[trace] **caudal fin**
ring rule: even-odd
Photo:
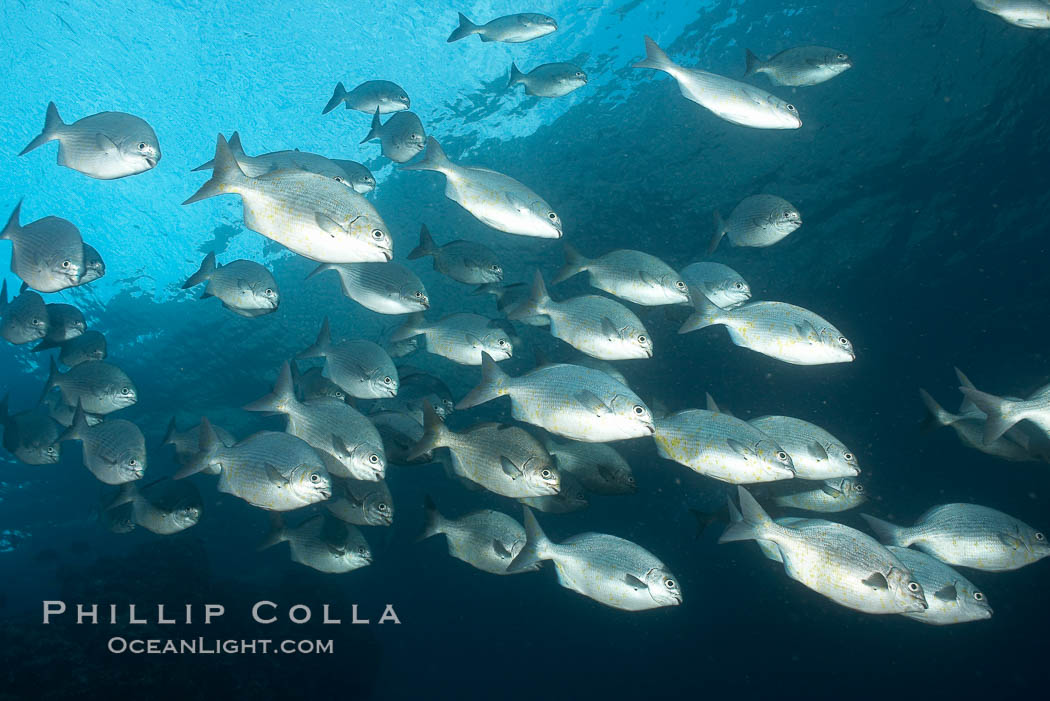
[[[286,529],[284,521],[280,514],[273,512],[269,512],[270,528],[269,532],[265,539],[257,546],[256,550],[261,551],[274,546],[286,540]]]
[[[424,316],[422,312],[416,312],[411,314],[405,322],[399,327],[393,330],[390,335],[390,342],[396,342],[406,340],[414,337],[420,334],[425,324]]]
[[[430,234],[427,225],[421,225],[419,245],[410,252],[407,257],[410,260],[421,258],[421,257],[434,255],[438,252],[438,248]]]
[[[518,68],[514,62],[512,62],[509,82],[507,87],[509,89],[519,83],[524,83],[524,75]]]
[[[56,106],[54,102],[49,102],[46,113],[43,131],[28,144],[18,155],[21,156],[58,137],[57,132],[65,125],[59,114]]]
[[[215,252],[209,252],[201,264],[199,270],[195,273],[183,284],[182,289],[187,289],[209,280],[212,275],[217,269]]]
[[[407,459],[414,460],[435,449],[446,445],[446,438],[448,431],[441,418],[434,409],[429,400],[425,400],[423,405],[424,421],[424,432],[422,438],[410,449]]]
[[[933,398],[926,390],[920,388],[919,391],[920,396],[927,410],[927,415],[922,424],[922,430],[927,431],[938,427],[950,425],[959,419],[959,417],[948,412],[940,405]]]
[[[719,539],[718,543],[746,540],[759,540],[768,535],[770,531],[776,530],[777,526],[754,498],[742,485],[738,490],[742,520],[731,524]]]
[[[567,243],[563,243],[563,250],[565,263],[552,280],[552,284],[558,284],[587,269],[591,261],[581,255],[574,247]]]
[[[223,194],[235,193],[236,189],[247,182],[247,177],[241,169],[223,135],[219,134],[217,138],[215,154],[213,160],[212,177],[202,185],[200,189],[182,204],[190,204],[204,199]]]
[[[410,171],[415,170],[427,170],[445,173],[449,172],[454,166],[451,160],[448,158],[440,144],[434,137],[429,136],[427,140],[427,147],[422,159],[415,163],[401,166],[400,170]]]
[[[753,52],[748,49],[745,49],[746,55],[746,67],[744,77],[753,76],[764,64],[764,62],[756,56]]]
[[[719,211],[715,210],[713,214],[714,226],[714,231],[707,250],[708,255],[714,253],[727,230],[725,223]]]
[[[325,317],[316,340],[312,345],[295,356],[296,359],[301,359],[325,356],[329,352],[331,345],[330,325],[328,317]]]
[[[532,568],[543,560],[550,559],[550,548],[552,544],[543,531],[528,506],[523,506],[524,524],[526,535],[526,543],[520,552],[512,561],[507,569],[508,574]]]
[[[985,444],[989,444],[1000,438],[1003,434],[1024,417],[1021,411],[1022,402],[1013,401],[982,392],[971,387],[961,386],[960,391],[980,409],[987,416],[983,436]]]
[[[206,417],[202,417],[199,430],[198,452],[174,475],[173,479],[181,479],[202,471],[211,465],[215,459],[217,454],[224,446],[218,438],[210,422]]]
[[[20,220],[20,211],[22,204],[22,200],[19,200],[6,223],[0,234],[0,239],[5,240],[13,240],[21,229]]]
[[[675,67],[674,63],[652,38],[645,36],[646,58],[637,63],[633,64],[633,68],[647,68],[665,71],[669,71]]]
[[[336,108],[339,104],[343,102],[348,94],[342,82],[338,82],[335,87],[332,96],[322,111],[322,114],[326,114]]]
[[[82,440],[86,437],[89,427],[85,413],[80,400],[78,399],[72,422],[69,428],[61,434],[56,442],[61,442],[73,440]]]
[[[905,529],[888,522],[866,514],[860,514],[875,534],[879,541],[886,545],[892,545],[900,547],[907,547],[912,543],[906,536]]]
[[[678,331],[680,335],[721,323],[721,315],[723,311],[709,300],[698,287],[690,285],[688,290],[695,309],[694,313],[687,318]]]
[[[245,405],[243,409],[247,411],[260,412],[290,413],[297,402],[290,363],[286,360],[282,366],[272,392],[257,400]]]
[[[61,375],[56,362],[54,356],[50,357],[49,375],[42,392],[40,399],[37,403],[43,403],[50,391],[56,387]],[[6,302],[6,280],[4,286],[4,294],[3,296]]]
[[[499,368],[496,363],[488,353],[482,351],[482,378],[478,386],[457,403],[456,410],[463,410],[492,400],[506,393],[506,386],[511,378]]]
[[[521,302],[506,310],[506,317],[511,320],[519,320],[536,316],[542,316],[546,314],[551,300],[547,292],[541,273],[537,269],[534,273],[530,296]]]
[[[365,143],[374,139],[380,138],[380,131],[382,127],[379,108],[377,107],[371,123],[371,127],[370,130],[365,137],[361,140],[361,144]]]
[[[175,440],[178,433],[176,419],[173,415],[169,422],[161,444],[163,445],[167,445],[175,443]]]
[[[959,413],[962,414],[976,413],[979,409],[969,398],[964,396],[963,400],[960,406]],[[976,389],[975,385],[969,379],[957,366],[954,370],[957,376],[960,386]]]
[[[228,145],[235,158],[239,163],[247,157],[242,146],[238,131],[234,131],[228,141]],[[194,169],[190,172],[194,172],[212,169],[214,164],[214,160],[210,160]]]
[[[434,501],[429,495],[425,495],[424,500],[424,513],[425,519],[424,528],[417,540],[417,542],[441,533],[444,531],[445,519],[440,513]]]
[[[459,25],[450,35],[447,40],[447,43],[451,43],[480,32],[480,27],[472,22],[462,13],[458,13],[459,21]]]

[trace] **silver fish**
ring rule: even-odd
[[[304,402],[314,399],[325,398],[335,399],[342,402],[346,401],[349,395],[340,387],[322,374],[322,367],[311,367],[305,372],[300,372],[296,363],[292,361],[290,365],[294,386]]]
[[[62,428],[43,408],[39,407],[12,415],[8,415],[8,398],[6,394],[0,402],[0,424],[3,428],[3,447],[22,463],[29,465],[57,464],[61,455],[61,446],[58,439]]]
[[[576,535],[557,545],[547,538],[529,508],[523,506],[527,543],[508,568],[512,571],[531,566],[544,560],[553,560],[560,585],[608,606],[622,610],[635,611],[682,604],[682,592],[677,580],[667,567],[654,555],[637,544],[615,536],[589,532]]]
[[[393,499],[385,480],[367,481],[351,479],[337,479],[334,483],[333,498],[325,502],[326,509],[334,516],[345,522],[357,525],[380,526],[392,526],[394,514]]]
[[[586,491],[580,481],[570,473],[561,472],[558,494],[530,497],[519,497],[517,501],[536,510],[547,513],[569,513],[583,510],[589,507],[589,502]]]
[[[450,555],[476,568],[489,573],[503,575],[536,570],[540,567],[539,563],[509,573],[507,567],[520,552],[526,541],[525,530],[514,518],[501,512],[487,509],[473,512],[457,519],[450,519],[441,515],[432,499],[428,495],[425,499],[425,526],[419,541],[442,533],[446,536],[448,551]]]
[[[766,61],[760,60],[751,50],[746,50],[746,65],[745,78],[764,72],[772,83],[783,86],[812,86],[831,79],[852,67],[852,61],[847,54],[832,48],[816,46],[802,46],[787,49],[778,53]]]
[[[244,226],[265,236],[303,256],[319,262],[341,263],[364,262],[385,262],[392,258],[393,244],[383,219],[369,201],[349,187],[330,178],[304,170],[277,170],[255,178],[244,175],[221,133],[217,140],[212,177],[193,195],[182,204],[188,204],[223,194],[236,194],[242,198]]]
[[[698,262],[689,265],[682,269],[681,276],[687,286],[703,294],[711,302],[722,309],[731,309],[746,303],[751,297],[750,285],[733,269],[720,263],[710,262]]]
[[[512,63],[508,88],[512,88],[518,84],[524,85],[526,94],[538,97],[554,98],[566,95],[587,84],[588,79],[586,74],[576,65],[569,63],[551,63],[543,64],[526,73],[521,72],[516,65]]]
[[[81,279],[78,284],[83,285],[98,279],[104,276],[106,272],[106,266],[99,252],[86,242],[83,246],[83,251],[84,267]]]
[[[183,285],[182,290],[207,282],[206,286],[201,298],[217,297],[227,309],[241,316],[252,318],[275,312],[280,304],[280,293],[275,279],[268,269],[256,262],[242,259],[235,260],[225,265],[217,265],[215,252],[209,252],[199,268]]]
[[[855,508],[867,501],[866,489],[856,478],[844,477],[814,482],[806,482],[801,479],[777,484],[785,487],[784,492],[778,491],[772,499],[773,503],[780,506],[822,513],[836,513]]]
[[[178,431],[175,417],[172,417],[162,441],[162,445],[173,445],[177,462],[181,465],[185,465],[193,459],[199,451],[201,423],[183,432]],[[217,438],[225,447],[233,447],[237,442],[236,437],[223,427],[213,424],[211,427]],[[219,474],[221,467],[216,465],[204,470],[210,474]]]
[[[430,463],[434,457],[430,454],[421,455],[417,458],[410,458],[413,448],[423,436],[424,429],[421,421],[417,421],[413,416],[400,412],[386,411],[370,414],[369,418],[380,433],[387,456],[388,464],[404,465]]]
[[[929,555],[912,549],[887,545],[888,550],[908,568],[927,594],[928,609],[921,612],[910,612],[903,615],[914,620],[932,625],[948,625],[990,619],[993,612],[984,594],[972,583],[955,570]]]
[[[147,466],[145,439],[140,429],[129,421],[118,419],[108,420],[89,427],[82,405],[78,404],[72,425],[60,436],[59,441],[77,440],[82,442],[83,463],[99,480],[107,484],[116,485],[141,479]]]
[[[1050,546],[1045,535],[1017,519],[994,509],[978,505],[956,503],[933,507],[920,516],[913,527],[900,527],[866,514],[861,514],[883,543],[903,547],[913,546],[948,564],[988,571],[1005,571],[1018,569],[1050,555]]]
[[[0,287],[0,336],[12,344],[21,345],[45,338],[49,330],[49,320],[45,303],[40,295],[30,290],[26,290],[9,302],[7,292],[7,284],[5,279]]]
[[[483,284],[499,282],[503,280],[503,269],[496,254],[488,247],[478,243],[462,240],[453,241],[442,246],[437,246],[424,223],[421,228],[419,245],[408,254],[407,259],[412,260],[427,256],[432,256],[435,270],[457,281],[467,284]]]
[[[327,270],[335,270],[339,275],[343,291],[346,296],[372,311],[382,314],[403,314],[426,310],[430,305],[425,286],[411,270],[397,263],[381,263],[321,264],[308,275],[307,279]]]
[[[679,330],[681,334],[715,325],[725,325],[734,344],[791,364],[800,365],[816,365],[832,363],[851,362],[856,358],[852,343],[836,328],[817,314],[797,306],[780,302],[751,302],[730,310],[721,309],[713,304],[697,290],[693,297],[696,312],[686,320]]]
[[[561,477],[551,457],[540,442],[525,430],[518,427],[492,423],[479,424],[459,434],[448,429],[428,402],[424,407],[424,434],[409,455],[410,460],[439,448],[448,448],[454,473],[475,483],[494,493],[513,498],[558,494]]]
[[[807,480],[822,480],[840,477],[854,477],[861,473],[856,456],[842,442],[820,427],[797,418],[784,416],[764,416],[750,420],[750,424],[772,438],[791,456],[796,477]]]
[[[334,89],[332,96],[321,113],[326,114],[337,107],[341,103],[345,103],[345,108],[372,114],[378,111],[383,114],[409,109],[411,102],[409,97],[403,89],[394,82],[383,80],[370,80],[359,85],[350,91],[346,90],[342,82],[338,82]]]
[[[81,336],[86,330],[86,323],[83,313],[77,308],[71,305],[58,303],[46,304],[46,309],[48,317],[48,332],[38,345],[33,348],[34,353],[61,346]]]
[[[421,421],[423,402],[429,401],[435,409],[439,416],[446,417],[454,412],[455,404],[451,390],[439,377],[409,365],[401,365],[398,369],[400,384],[398,398],[406,401],[412,406],[413,410],[418,409]],[[381,404],[383,400],[380,400],[377,405]]]
[[[997,15],[1005,21],[1016,26],[1024,28],[1046,29],[1050,27],[1050,4],[1044,0],[973,0],[976,7],[987,12]]]
[[[374,399],[396,396],[399,385],[398,372],[393,362],[381,347],[369,341],[361,340],[349,340],[334,345],[331,340],[329,322],[326,316],[314,344],[297,355],[297,359],[323,357],[329,378],[352,397],[366,399]]]
[[[67,428],[72,426],[76,408],[65,404],[62,400],[60,395],[52,395],[44,400],[49,416],[61,426]],[[85,413],[85,418],[90,427],[102,422],[103,417],[88,413]]]
[[[481,25],[474,24],[463,13],[459,13],[459,25],[447,39],[448,44],[476,34],[480,36],[481,42],[494,42],[517,43],[526,42],[549,34],[559,29],[556,21],[548,16],[535,13],[521,13],[499,17]]]
[[[355,191],[361,194],[367,194],[375,189],[377,182],[374,176],[368,168],[362,164],[355,161],[342,159],[330,159],[335,163],[343,170],[347,177],[346,184],[350,185]]]
[[[371,129],[361,142],[362,144],[376,139],[380,141],[382,155],[389,159],[398,163],[406,163],[425,149],[425,132],[419,117],[410,111],[395,112],[385,124],[381,122],[378,108],[373,117]]]
[[[782,198],[772,195],[761,194],[750,196],[741,201],[725,221],[717,210],[714,214],[715,230],[708,248],[709,255],[715,251],[723,237],[727,237],[733,246],[742,247],[767,247],[775,244],[798,229],[802,224],[801,216],[796,207]]]
[[[156,167],[162,155],[157,137],[151,126],[140,117],[120,112],[103,112],[85,117],[71,124],[63,123],[54,102],[49,102],[43,131],[26,146],[19,155],[23,155],[53,140],[59,141],[58,164],[97,179],[110,180],[144,172]]]
[[[201,419],[199,452],[174,475],[176,480],[201,472],[213,472],[215,467],[219,468],[218,491],[236,496],[257,507],[272,511],[285,511],[292,510],[328,499],[332,494],[331,478],[317,452],[306,442],[287,433],[267,431],[256,433],[231,447],[226,447],[219,442],[207,419]]]
[[[637,489],[636,482],[630,466],[618,452],[607,444],[572,441],[558,441],[548,438],[542,442],[555,461],[563,477],[567,474],[573,475],[586,490],[601,495],[622,495],[634,493]]]
[[[291,557],[293,561],[324,573],[336,574],[348,572],[371,564],[373,558],[371,550],[363,534],[353,525],[318,514],[294,527],[287,527],[279,514],[271,514],[271,532],[257,550],[263,550],[284,542],[289,542]]]
[[[684,97],[709,110],[722,119],[743,126],[768,129],[796,129],[802,126],[797,109],[792,105],[756,87],[719,75],[700,70],[686,68],[674,63],[650,37],[645,36],[646,58],[632,67],[647,68],[666,72],[676,80]]]
[[[719,543],[744,540],[768,541],[778,548],[788,576],[845,607],[871,614],[894,614],[926,611],[928,607],[922,586],[900,560],[868,535],[849,527],[821,520],[802,520],[788,527],[775,523],[743,487],[738,487],[743,520],[732,524],[720,538]]]
[[[562,221],[545,201],[525,185],[506,175],[492,170],[453,163],[447,156],[435,138],[429,136],[424,157],[416,163],[402,166],[400,170],[428,170],[442,173],[446,178],[445,195],[468,211],[481,222],[495,229],[511,234],[544,238],[560,238],[562,234]]]
[[[519,377],[511,377],[502,372],[488,354],[482,354],[482,379],[479,385],[457,404],[457,409],[470,408],[505,395],[511,397],[512,415],[515,419],[541,427],[554,434],[587,442],[604,442],[652,435],[654,431],[652,415],[649,409],[633,391],[602,372],[576,365],[558,364],[535,369]]]
[[[565,263],[553,279],[553,284],[557,284],[581,272],[587,271],[590,285],[618,297],[645,306],[685,303],[689,301],[687,285],[681,276],[660,259],[644,252],[632,250],[615,250],[592,260],[584,258],[570,244],[563,244]]]
[[[199,522],[203,512],[203,502],[197,489],[191,482],[173,482],[165,478],[139,489],[134,482],[123,483],[106,510],[119,507],[125,504],[131,504],[131,518],[135,524],[159,535],[170,535],[181,532],[195,525]]]
[[[248,411],[278,413],[288,416],[286,432],[302,439],[316,449],[328,472],[336,477],[375,481],[382,479],[385,473],[386,460],[380,435],[371,422],[353,407],[338,399],[322,398],[301,402],[296,397],[289,363],[285,361],[271,393],[242,407]]]
[[[21,200],[15,208],[0,234],[0,240],[12,241],[11,271],[23,280],[29,288],[42,292],[54,292],[79,285],[84,271],[84,245],[79,231],[75,225],[64,219],[52,216],[45,217],[24,226],[20,224]]]
[[[945,409],[924,390],[920,388],[919,393],[928,413],[926,424],[934,426],[950,426],[964,444],[981,452],[1011,461],[1029,461],[1037,459],[1024,446],[1011,438],[1014,428],[988,442],[985,441],[985,415],[979,412],[977,416],[954,414]]]
[[[59,353],[59,362],[69,367],[91,360],[104,360],[107,356],[107,344],[104,334],[94,330],[86,330],[84,333],[63,343]]]
[[[116,534],[125,534],[134,531],[137,526],[132,517],[132,505],[128,503],[108,509],[104,508],[98,508],[98,520],[100,525],[107,530]]]
[[[540,316],[549,317],[551,335],[568,343],[585,354],[604,360],[616,360],[646,358],[653,357],[653,342],[643,324],[632,311],[618,302],[601,296],[589,295],[571,298],[560,302],[552,300],[548,294],[540,273],[536,270],[530,298],[507,310],[507,317],[512,320]]]
[[[508,335],[491,320],[477,314],[461,313],[448,315],[436,322],[426,322],[421,312],[413,315],[390,336],[393,341],[401,341],[419,335],[425,336],[427,351],[464,365],[480,365],[483,354],[488,354],[496,360],[503,360],[512,356],[513,346]]]
[[[49,375],[42,396],[46,396],[49,391],[55,387],[59,388],[64,403],[73,407],[80,401],[87,413],[104,415],[131,405],[137,402],[137,390],[130,378],[117,366],[101,361],[88,361],[74,366],[65,373],[61,373],[52,356]]]

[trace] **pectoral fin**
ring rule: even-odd
[[[615,475],[614,471],[609,467],[605,465],[599,465],[597,468],[598,472],[602,479],[608,482],[614,481]]]
[[[319,228],[334,237],[348,234],[348,229],[334,220],[330,217],[320,212],[315,212],[315,222]]]
[[[842,497],[843,493],[838,489],[833,486],[823,482],[820,488],[822,492],[829,496],[836,498]]]
[[[279,488],[284,488],[289,484],[289,480],[273,465],[268,462],[265,466],[265,473],[268,480],[271,484]]]
[[[729,438],[726,442],[732,450],[744,458],[749,459],[752,457],[752,452],[746,445],[735,439]]]
[[[862,581],[862,583],[873,588],[878,589],[888,590],[888,583],[886,578],[881,572],[876,572]]]
[[[999,537],[1000,541],[1006,546],[1016,550],[1022,548],[1024,544],[1022,540],[1014,536],[1007,534],[1000,534]]]
[[[474,348],[484,348],[483,342],[480,338],[475,335],[467,333],[465,336],[468,343]]]
[[[942,601],[949,602],[956,601],[958,596],[957,590],[954,584],[950,584],[934,592],[934,597]]]
[[[617,338],[621,335],[617,326],[607,317],[603,316],[600,321],[602,334],[607,337],[612,338]]]
[[[594,394],[587,390],[582,390],[573,395],[574,397],[582,406],[596,415],[600,416],[612,413],[610,407]]]
[[[118,150],[118,148],[111,138],[100,132],[95,135],[96,146],[101,150],[105,152],[113,152]]]
[[[514,463],[504,456],[500,456],[500,464],[502,469],[505,474],[513,479],[518,478],[522,473],[521,471]]]
[[[625,583],[635,589],[647,589],[648,587],[644,581],[629,573],[626,573],[624,577]]]
[[[807,451],[810,456],[816,460],[821,461],[825,461],[829,459],[829,456],[825,448],[817,441],[812,441],[807,447]]]
[[[495,552],[501,559],[508,559],[512,558],[512,554],[503,544],[500,540],[494,539],[492,544]]]

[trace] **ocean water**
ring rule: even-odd
[[[675,314],[633,306],[655,340],[654,358],[616,363],[640,397],[678,409],[703,407],[705,391],[742,418],[782,413],[819,423],[857,453],[871,502],[830,518],[864,530],[859,511],[908,524],[935,503],[972,502],[1000,509],[1040,529],[1050,528],[1050,473],[1045,462],[1011,463],[965,448],[947,428],[923,432],[920,386],[954,410],[957,365],[985,391],[1023,396],[1047,382],[1047,183],[1050,32],[1014,27],[962,0],[534,3],[286,3],[21,0],[3,7],[6,87],[0,95],[0,210],[23,200],[23,223],[52,214],[72,220],[107,262],[104,279],[44,298],[78,306],[138,388],[139,402],[115,415],[138,424],[148,440],[147,482],[178,469],[162,437],[172,415],[184,429],[205,416],[241,437],[284,424],[238,408],[268,392],[281,363],[312,343],[325,316],[337,337],[379,340],[404,318],[372,313],[343,296],[332,272],[305,280],[315,264],[244,228],[237,197],[180,206],[206,178],[189,170],[211,158],[215,136],[238,130],[249,154],[293,148],[363,162],[379,180],[370,198],[390,228],[397,260],[417,273],[428,288],[432,317],[463,310],[498,317],[493,300],[434,272],[429,259],[405,261],[424,222],[440,244],[458,237],[487,244],[500,255],[508,282],[526,281],[536,267],[549,278],[562,263],[561,242],[494,232],[444,196],[443,178],[432,172],[403,172],[365,143],[370,116],[343,108],[320,114],[336,81],[394,80],[411,95],[412,109],[453,159],[502,171],[530,186],[559,212],[566,241],[590,257],[621,247],[650,251],[677,269],[705,258],[716,209],[725,213],[750,193],[777,193],[800,208],[804,225],[769,249],[721,247],[710,259],[730,265],[748,279],[756,299],[784,300],[818,312],[849,336],[858,356],[852,364],[793,366],[732,345],[720,327],[678,336]],[[440,536],[417,543],[428,493],[449,516],[489,507],[521,517],[512,499],[464,489],[435,465],[388,468],[396,513],[393,527],[363,529],[375,556],[370,566],[342,575],[322,574],[289,560],[287,546],[256,552],[269,527],[266,512],[216,490],[213,476],[192,477],[205,501],[201,523],[175,536],[110,532],[98,523],[99,502],[112,492],[83,468],[78,444],[66,443],[58,465],[26,466],[0,450],[0,698],[90,698],[142,690],[157,696],[407,698],[513,699],[707,695],[802,698],[913,696],[1029,698],[1046,688],[1047,562],[1003,573],[965,571],[995,609],[991,620],[941,627],[845,609],[792,581],[750,543],[717,544],[718,526],[699,535],[691,510],[716,511],[729,488],[658,456],[650,439],[616,443],[637,477],[637,495],[593,498],[587,511],[537,516],[555,542],[586,530],[614,534],[647,547],[675,573],[684,604],[634,613],[609,608],[560,587],[549,563],[539,572],[498,578],[450,557]],[[794,88],[747,79],[798,106],[801,130],[758,130],[729,124],[684,98],[669,75],[629,67],[644,56],[643,35],[652,36],[676,62],[740,79],[747,47],[764,58],[795,45],[820,44],[848,51],[854,67],[824,84]],[[68,122],[107,109],[140,115],[155,128],[164,154],[155,170],[108,182],[55,165],[55,144],[16,156],[40,130],[49,100]],[[277,313],[247,320],[181,286],[211,250],[222,262],[245,257],[271,268],[283,293]],[[108,652],[112,637],[333,640],[332,654],[152,655]],[[526,43],[445,42],[459,10],[478,22],[518,11],[544,12],[558,20],[558,32]],[[47,376],[47,354],[2,343],[0,380],[13,412],[34,406]],[[588,85],[562,98],[538,99],[505,88],[512,60],[525,71],[548,61],[572,61],[588,72]],[[515,324],[521,342],[503,368],[515,376],[533,367],[535,349],[565,360],[571,349],[541,329]],[[119,624],[75,625],[70,614],[43,626],[42,601],[121,606]],[[443,378],[458,400],[476,384],[480,371],[418,352],[404,360]],[[480,420],[512,421],[502,400],[449,418],[458,431]],[[194,623],[156,624],[156,605],[194,606]],[[276,602],[280,621],[262,626],[249,616],[256,601]],[[552,288],[556,298],[593,293],[582,276]],[[293,604],[310,606],[315,618],[299,626],[285,616]],[[205,604],[223,604],[226,614],[207,627],[199,621]],[[152,613],[141,627],[127,622],[127,604]],[[319,624],[325,603],[343,625]],[[388,603],[401,622],[377,624]],[[350,625],[354,604],[368,625]],[[3,266],[9,290],[21,282]]]

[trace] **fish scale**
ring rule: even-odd
[[[977,587],[958,572],[928,554],[906,548],[887,546],[888,550],[904,563],[923,587],[929,607],[926,611],[905,613],[904,616],[927,624],[938,625],[954,624],[991,618],[992,611],[983,594]]]
[[[80,402],[86,412],[94,414],[106,414],[135,403],[137,394],[135,386],[127,375],[118,367],[100,360],[91,360],[75,365],[65,373],[59,373],[52,358],[52,371],[45,389],[45,393],[55,386],[59,387],[65,405],[74,406]]]
[[[403,314],[429,309],[429,299],[424,284],[411,270],[395,262],[379,263],[324,264],[311,273],[311,276],[326,269],[333,269],[338,273],[344,294],[372,311],[384,314]]]
[[[796,475],[799,479],[818,480],[857,476],[861,472],[854,454],[831,434],[820,427],[797,418],[784,416],[764,416],[748,421],[751,425],[773,438],[791,456]]]
[[[357,525],[388,526],[392,524],[394,515],[393,497],[385,480],[367,481],[352,479],[344,479],[335,487],[334,498],[325,502],[326,509],[334,516],[345,522]]]
[[[565,341],[582,352],[600,359],[610,360],[652,357],[652,342],[640,340],[650,338],[642,322],[629,309],[614,301],[600,296],[588,295],[557,302],[548,299],[541,308],[541,313],[549,317],[551,321],[550,328],[552,335]],[[602,318],[609,320],[621,334],[611,338],[602,327]]]
[[[456,519],[450,519],[441,515],[428,496],[426,503],[426,525],[421,539],[440,534],[446,535],[447,548],[450,555],[483,571],[494,574],[505,575],[518,573],[507,571],[508,566],[524,547],[526,540],[524,528],[513,518],[501,512],[487,509],[475,511]],[[540,568],[538,563],[519,571],[532,571]]]
[[[363,534],[354,525],[342,523],[346,535],[337,543],[329,543],[327,532],[332,529],[326,525],[324,517],[319,515],[312,518],[293,528],[284,528],[278,537],[278,542],[283,541],[290,543],[291,560],[325,573],[344,573],[369,565],[371,561],[371,551]],[[331,546],[335,546],[338,551],[334,553]]]
[[[11,270],[31,288],[41,292],[54,292],[81,284],[81,276],[85,273],[84,246],[80,232],[70,221],[54,216],[48,216],[23,226],[19,222],[21,201],[15,208],[0,237],[12,241]]]
[[[386,461],[379,433],[368,419],[354,408],[339,400],[322,398],[309,401],[289,408],[287,432],[301,438],[315,448],[324,451],[333,457],[335,464],[342,466],[343,473],[329,471],[341,477],[353,477],[357,479],[381,479],[384,473]],[[333,437],[337,437],[353,452],[348,457],[334,447]],[[370,464],[370,455],[376,455],[377,463]],[[333,461],[325,461],[329,468],[333,467]]]
[[[121,419],[112,419],[80,430],[78,439],[82,441],[84,464],[99,480],[107,484],[119,484],[141,478],[142,474],[146,467],[146,452],[144,436],[135,424]],[[126,462],[130,458],[134,458],[141,468],[137,476],[132,476],[118,466]]]
[[[260,508],[277,511],[291,510],[328,498],[331,494],[330,478],[317,452],[304,441],[289,434],[265,431],[249,437],[232,447],[215,446],[205,459],[222,466],[217,490],[235,495]],[[275,485],[269,470],[270,466],[289,482],[283,485]],[[316,483],[308,478],[313,474],[321,475]]]

